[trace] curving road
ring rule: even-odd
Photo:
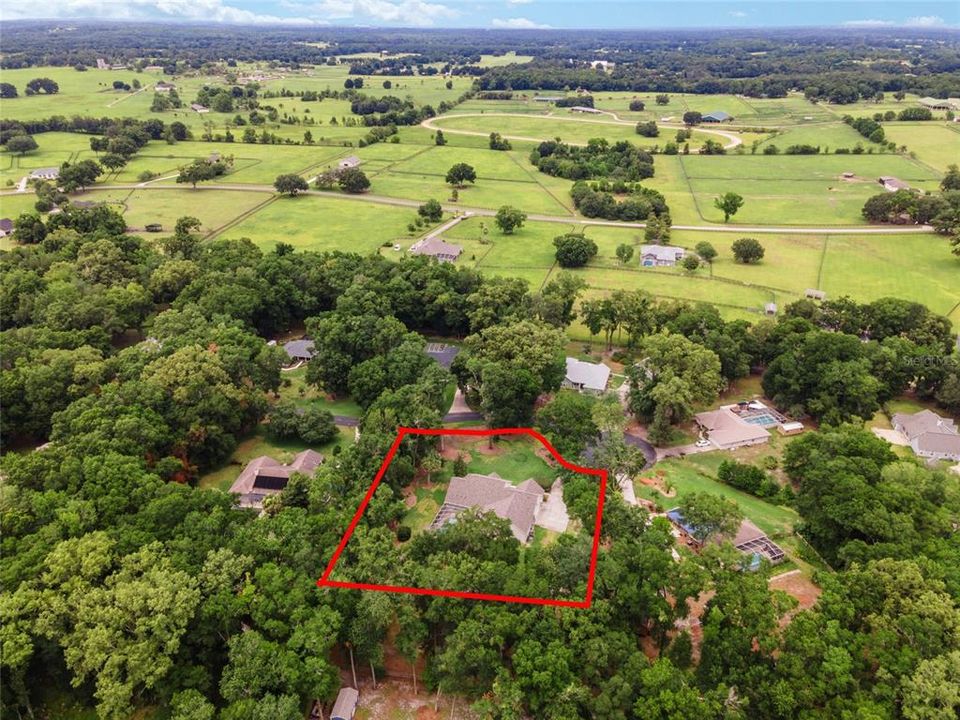
[[[540,114],[495,112],[491,113],[459,113],[435,117],[426,119],[419,124],[423,127],[432,130],[441,130],[445,133],[484,137],[488,137],[490,133],[437,126],[436,122],[453,118],[468,117],[523,117],[541,120],[546,119],[584,124],[613,125],[634,127],[636,122],[621,120],[617,114],[609,111],[599,111],[599,114],[611,116],[615,120],[597,120],[560,116],[551,114],[545,115]],[[720,136],[728,140],[725,149],[732,149],[742,144],[742,140],[736,133],[698,126],[694,129],[698,132]],[[502,134],[503,138],[520,141],[541,142],[550,138]],[[687,125],[671,123],[657,123],[658,127],[673,129],[686,129]],[[585,143],[569,143],[573,145],[585,145]]]
[[[671,229],[724,233],[844,235],[873,234],[877,235],[933,232],[930,225],[898,226],[773,226],[717,225],[704,224],[698,225],[673,224]],[[418,208],[422,201],[371,194],[350,195],[334,191],[310,190],[300,194],[304,195],[333,198],[349,201],[364,202],[401,207]],[[646,223],[636,222],[587,219],[574,215],[550,215],[530,213],[527,220],[552,223],[629,228],[644,228]],[[261,192],[277,195],[272,185],[254,184],[207,184],[196,187],[195,192],[216,191]],[[125,190],[170,191],[184,191],[184,185],[172,185],[114,184],[89,187],[86,192]],[[496,210],[446,203],[441,206],[446,212],[485,217],[495,217]],[[17,195],[17,190],[0,192],[0,196]]]

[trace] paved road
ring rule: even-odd
[[[647,461],[645,468],[648,468],[657,462],[657,452],[654,446],[644,439],[638,436],[630,434],[624,434],[624,440],[626,444],[636,447],[641,450]]]
[[[876,235],[932,232],[933,228],[927,225],[900,226],[769,226],[721,225],[692,225],[674,224],[671,229],[723,233],[845,235]],[[353,195],[329,191],[310,190],[301,194],[322,197],[331,197],[348,201],[366,202],[400,207],[419,208],[421,201],[370,194]],[[644,228],[646,223],[583,219],[573,215],[560,215],[528,214],[528,220],[570,225],[636,228]],[[210,191],[264,192],[276,194],[272,185],[249,184],[209,184],[196,187],[195,192]],[[183,185],[163,185],[115,184],[87,187],[86,192],[125,190],[165,191],[185,189]],[[486,217],[495,217],[496,210],[447,203],[442,206],[445,211],[466,213]],[[0,192],[0,196],[17,194],[16,190]]]
[[[569,117],[550,114],[506,113],[459,113],[426,119],[420,123],[422,127],[433,130],[441,130],[445,133],[463,135],[487,137],[490,133],[437,126],[436,122],[453,118],[464,117],[525,117],[540,120],[553,120],[586,124],[611,125],[635,127],[636,121],[624,121],[615,113],[607,111],[600,111],[591,117],[598,115],[606,115],[615,119],[609,120],[588,119],[584,117]],[[729,150],[742,144],[742,140],[736,133],[698,126],[694,130],[698,132],[720,136],[729,141],[724,147]],[[502,137],[511,140],[541,142],[550,138],[503,134]],[[687,125],[671,123],[663,123],[657,122],[658,127],[673,129],[686,129]],[[572,145],[587,145],[584,143],[568,143]]]

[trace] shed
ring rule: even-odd
[[[804,295],[806,298],[823,301],[826,297],[826,292],[816,289],[811,289],[809,288],[805,290]]]
[[[198,113],[209,113],[210,109],[198,103],[193,103],[190,105],[190,109]]]
[[[910,189],[910,185],[907,183],[893,176],[880,176],[878,179],[878,183],[882,185],[887,192],[895,192],[898,190]]]
[[[765,304],[764,310],[766,315],[775,315],[777,312],[777,307],[776,303],[771,302]]]
[[[733,116],[723,111],[713,111],[713,112],[702,115],[702,122],[720,123],[729,121],[733,119]]]
[[[803,432],[805,428],[801,422],[793,421],[789,422],[783,423],[778,426],[778,432],[782,435],[787,436],[799,434]]]
[[[602,111],[595,108],[584,106],[574,106],[570,108],[571,112],[581,113],[596,114],[601,114]]]
[[[359,693],[355,688],[345,687],[340,689],[332,710],[330,720],[352,720],[355,714],[359,698]]]
[[[360,158],[354,155],[352,155],[338,161],[338,169],[348,169],[358,167],[361,163]]]

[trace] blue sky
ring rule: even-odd
[[[98,18],[122,20],[155,20],[252,24],[283,24],[403,26],[493,28],[625,28],[844,26],[960,27],[960,3],[901,0],[897,2],[858,1],[842,0],[838,2],[765,0],[750,2],[731,2],[727,0],[667,0],[648,2],[593,0],[135,0],[53,0],[44,4],[31,0],[4,0],[0,15],[3,19],[40,18]]]

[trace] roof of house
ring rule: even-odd
[[[776,303],[770,302],[765,304],[765,311],[768,313],[775,314],[777,311],[777,307]]]
[[[521,542],[525,542],[534,526],[536,510],[544,491],[534,480],[529,479],[516,486],[495,475],[484,475],[471,473],[463,477],[454,476],[449,483],[444,504],[456,506],[463,509],[475,507],[485,511],[489,511],[510,522],[512,532]]]
[[[909,189],[911,185],[893,176],[882,176],[877,180],[887,188],[902,189]]]
[[[192,103],[190,106],[192,110],[199,112],[204,111],[208,111],[208,108],[201,104],[197,103]]]
[[[426,255],[434,257],[450,257],[454,258],[459,257],[463,250],[462,246],[456,244],[448,243],[438,237],[432,237],[419,240],[410,247],[410,252],[417,254]]]
[[[957,429],[954,421],[949,418],[942,417],[927,408],[916,413],[911,414],[905,413],[895,413],[892,418],[894,426],[900,426],[908,439],[912,440],[926,433],[944,433],[956,435]]]
[[[821,290],[809,288],[805,290],[805,297],[811,298],[824,299],[826,296],[826,292]]]
[[[945,99],[941,99],[929,97],[920,98],[918,102],[922,105],[935,108],[960,108],[960,100],[953,99],[949,98]]]
[[[250,461],[231,486],[230,492],[241,495],[240,504],[243,507],[258,507],[265,496],[282,490],[293,473],[311,474],[323,461],[323,455],[309,449],[298,453],[289,465],[285,465],[270,456],[260,456]]]
[[[2,218],[0,221],[0,231],[9,232],[14,229],[14,224],[12,220],[8,218]]]
[[[732,543],[735,547],[766,536],[766,534],[750,521],[744,518],[733,539]]]
[[[729,113],[722,111],[715,111],[703,115],[702,118],[703,119],[711,118],[720,121],[728,120],[732,117]]]
[[[55,177],[59,175],[59,167],[45,167],[37,168],[31,171],[30,175],[33,177],[45,177],[50,176]]]
[[[361,164],[361,160],[358,156],[352,155],[339,160],[338,164],[342,167],[353,167],[357,166]]]
[[[642,245],[640,249],[640,257],[653,256],[662,261],[670,261],[674,262],[685,254],[685,250],[681,247],[658,245]]]
[[[592,363],[581,361],[572,357],[566,357],[566,379],[571,383],[588,389],[601,391],[606,389],[611,371],[609,367],[601,363]]]
[[[284,344],[283,348],[291,359],[312,358],[314,350],[314,341],[307,339],[291,340]]]
[[[941,454],[952,456],[956,456],[960,455],[960,436],[955,432],[925,432],[916,439],[918,452]]]
[[[343,687],[340,690],[331,712],[331,720],[352,720],[359,698],[359,693],[356,689],[348,687]]]
[[[720,446],[736,444],[769,438],[769,432],[761,426],[747,422],[735,414],[727,407],[722,407],[716,410],[699,413],[695,416],[697,423],[707,431],[711,441]]]

